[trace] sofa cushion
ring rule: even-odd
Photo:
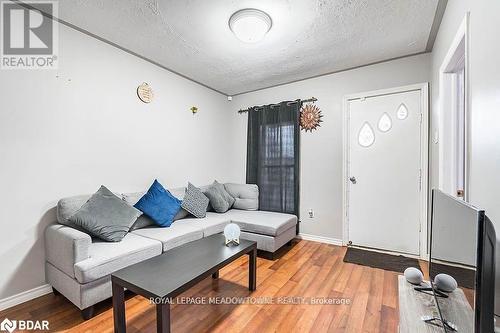
[[[235,200],[233,207],[234,209],[247,210],[258,210],[259,206],[259,190],[257,185],[253,184],[245,184],[226,183],[224,186],[226,190]]]
[[[203,230],[201,226],[180,223],[187,219],[182,219],[171,224],[170,227],[152,227],[135,230],[131,233],[144,237],[145,237],[159,241],[163,244],[163,252],[189,242],[203,238]]]
[[[138,191],[140,192],[126,193],[122,193],[122,199],[128,203],[133,206],[134,205],[143,197],[146,192],[147,191]],[[169,188],[168,191],[173,195],[180,200],[183,200],[185,194],[186,188],[187,187],[178,187],[176,188]]]
[[[72,216],[68,219],[73,223],[90,234],[103,240],[111,242],[119,242],[128,232],[130,228],[135,221],[142,213],[142,212],[126,203],[120,198],[116,196],[102,184],[98,191]]]
[[[202,228],[203,232],[203,237],[207,237],[211,235],[223,232],[225,226],[231,222],[230,217],[228,213],[221,214],[212,212],[207,212],[205,218],[188,218],[175,222],[175,223],[192,226],[196,228]]]
[[[248,211],[233,209],[227,213],[229,216],[232,222],[238,224],[243,232],[244,231],[273,236],[279,235],[286,230],[296,225],[297,221],[297,217],[294,215],[282,213],[263,211]]]
[[[151,218],[144,214],[143,214],[135,222],[130,229],[130,231],[143,228],[150,226],[156,226],[156,224]],[[128,193],[122,193],[122,199],[123,200],[132,206],[136,204],[144,195],[147,191],[140,191],[142,192]],[[168,189],[170,193],[180,200],[183,200],[186,188],[183,187]],[[184,218],[190,214],[187,211],[181,208],[174,218],[174,221]]]
[[[89,249],[89,258],[75,264],[74,268],[76,279],[81,283],[87,283],[108,275],[120,269],[158,255],[162,253],[162,246],[161,242],[129,233],[119,242],[113,243],[94,240]]]
[[[68,219],[75,214],[90,198],[91,194],[86,195],[81,195],[64,198],[60,199],[58,202],[56,210],[57,220],[60,224],[66,225],[72,227],[77,228],[77,226]]]

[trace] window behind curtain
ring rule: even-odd
[[[294,214],[298,216],[299,212],[299,157],[300,131],[298,123],[300,104],[283,102],[276,106],[268,106],[249,110],[247,150],[247,183],[253,183],[259,185],[259,209],[269,211],[281,212]]]

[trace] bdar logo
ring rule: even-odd
[[[11,333],[16,329],[17,325],[15,320],[12,320],[12,321],[7,318],[5,318],[0,324],[0,330],[3,331],[7,331]]]
[[[26,320],[10,320],[6,317],[0,324],[0,331],[6,331],[10,333],[17,329],[21,331],[49,331],[49,321],[45,320],[40,321]]]

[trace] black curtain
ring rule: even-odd
[[[248,184],[257,184],[259,188],[259,210],[289,213],[299,216],[299,187],[300,139],[299,114],[301,105],[300,101],[293,101],[259,107],[250,108],[248,115],[247,148],[247,160],[246,179]]]

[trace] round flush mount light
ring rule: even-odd
[[[251,8],[243,9],[236,12],[229,18],[229,27],[238,39],[246,43],[255,43],[263,39],[266,34],[272,27],[272,19],[268,14],[260,10]]]

